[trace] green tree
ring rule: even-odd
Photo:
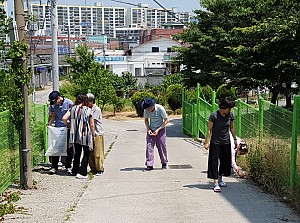
[[[216,94],[217,100],[218,98],[221,102],[221,100],[227,98],[225,97],[229,97],[233,99],[233,100],[237,99],[237,91],[235,87],[232,87],[226,84],[222,84],[222,86],[221,84],[217,90]]]
[[[184,79],[182,74],[180,73],[175,73],[177,74],[173,74],[164,76],[163,82],[163,86],[165,87],[166,90],[170,85],[175,84],[182,84],[184,83]]]
[[[117,86],[119,85],[119,80],[118,76],[113,74],[108,70],[103,68],[103,66],[99,63],[94,61],[94,56],[93,51],[88,50],[87,46],[79,46],[76,50],[77,57],[73,58],[69,57],[67,61],[71,66],[72,71],[69,78],[70,84],[75,86],[73,88],[77,91],[72,91],[77,94],[80,93],[86,93],[90,90],[94,94],[101,109],[103,109],[106,104],[114,103],[115,99]],[[67,87],[70,88],[70,86]]]
[[[201,0],[200,2],[207,10],[196,10],[195,21],[191,23],[190,28],[175,37],[179,40],[186,44],[190,44],[188,48],[177,48],[179,55],[177,59],[187,66],[184,72],[186,82],[191,86],[198,82],[203,86],[209,84],[214,90],[227,79],[233,84],[248,88],[260,86],[267,86],[273,94],[272,103],[279,93],[283,93],[289,97],[291,92],[290,85],[291,81],[299,81],[299,73],[300,69],[298,61],[299,55],[299,30],[300,26],[299,21],[300,4],[295,0],[283,0],[279,1],[267,0]],[[283,82],[287,87],[282,87]]]
[[[167,100],[168,104],[173,111],[182,107],[182,101],[183,85],[179,84],[173,84],[168,87],[166,93],[167,91]]]
[[[134,94],[131,98],[132,103],[134,106],[139,117],[143,117],[143,109],[141,108],[141,104],[143,100],[149,97],[151,98],[155,98],[154,94],[150,92],[144,91],[142,92],[138,92],[134,93]]]
[[[130,89],[134,89],[137,88],[136,82],[137,84],[137,80],[130,72],[126,72],[122,74],[122,76],[116,79],[117,89],[122,90],[128,95]]]

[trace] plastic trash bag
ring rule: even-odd
[[[65,127],[56,127],[48,126],[48,149],[45,154],[45,156],[67,156],[67,128]]]

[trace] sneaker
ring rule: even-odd
[[[162,169],[167,169],[167,164],[162,164]]]
[[[66,171],[67,173],[72,175],[72,172],[71,168],[66,168]]]
[[[96,171],[95,174],[95,176],[99,176],[103,175],[104,171]]]
[[[214,192],[221,192],[221,189],[218,183],[215,183],[214,186]]]
[[[49,171],[50,176],[51,175],[56,174],[56,170],[57,171],[55,168],[51,168]]]
[[[147,166],[148,167],[144,170],[150,171],[153,170],[153,166]]]
[[[84,176],[78,173],[77,172],[76,178],[79,179],[88,179],[88,175]]]
[[[222,187],[227,187],[227,184],[221,179],[219,179],[218,182],[219,186]]]

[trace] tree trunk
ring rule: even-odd
[[[279,93],[277,90],[272,90],[274,91],[270,91],[272,92],[271,103],[276,104]]]
[[[291,94],[287,94],[286,97],[286,108],[292,108]]]

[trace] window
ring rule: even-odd
[[[168,53],[172,52],[172,48],[168,47],[167,50]]]
[[[159,52],[159,47],[152,47],[152,52]]]

